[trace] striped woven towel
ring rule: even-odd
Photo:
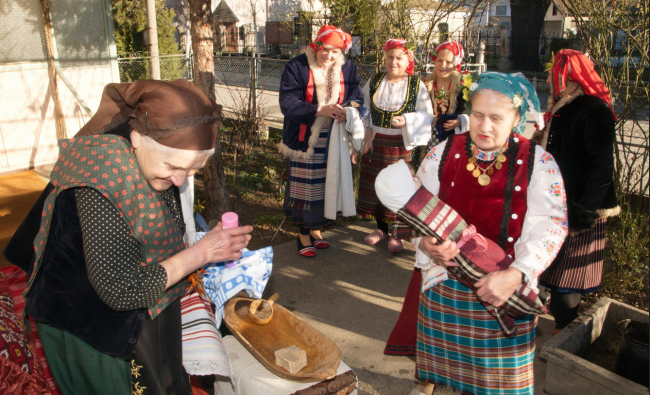
[[[488,273],[508,268],[513,260],[494,242],[476,233],[473,226],[469,226],[457,212],[422,186],[418,190],[404,207],[397,212],[398,218],[411,228],[412,232],[408,232],[402,227],[400,231],[404,234],[434,236],[439,244],[448,239],[456,242],[461,252],[454,259],[460,266],[446,268],[460,282],[471,289],[476,293],[477,289],[474,285],[481,278]],[[538,296],[528,283],[524,282],[504,304],[497,308],[488,303],[481,301],[486,310],[497,320],[506,336],[515,336],[517,330],[513,317],[530,314],[546,314],[546,309]]]
[[[221,335],[217,329],[210,301],[206,295],[195,291],[185,295],[181,299],[183,366],[190,375],[218,375],[232,378],[232,369],[223,344]]]

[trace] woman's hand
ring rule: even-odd
[[[391,123],[392,127],[397,129],[402,128],[406,125],[406,120],[404,116],[393,116]]]
[[[434,237],[426,236],[421,239],[419,244],[419,248],[426,252],[431,258],[437,261],[442,262],[445,266],[450,267],[459,266],[455,261],[451,260],[456,257],[460,251],[456,246],[455,242],[447,240],[438,246]]]
[[[445,131],[449,131],[461,126],[461,122],[460,119],[455,119],[457,120],[450,120],[444,123],[443,126]]]
[[[347,114],[344,108],[339,105],[340,104],[332,104],[323,106],[319,106],[316,115],[319,116],[326,116],[342,122],[346,120]]]
[[[165,268],[167,275],[166,289],[171,287],[186,276],[209,263],[238,259],[242,256],[241,249],[245,248],[252,237],[248,234],[253,230],[251,226],[245,226],[228,229],[223,229],[220,221],[215,228],[211,230],[200,240],[197,243],[160,263]]]
[[[354,165],[356,165],[358,162],[359,153],[356,151],[352,151],[351,156],[351,163]]]
[[[374,138],[371,128],[366,128],[364,137],[362,145],[362,152],[365,154],[369,152],[371,148],[372,144],[373,136]]]
[[[205,264],[209,263],[218,262],[229,260],[235,260],[241,257],[241,250],[246,247],[251,238],[249,234],[254,229],[250,226],[243,226],[235,228],[223,229],[220,221],[215,228],[207,232],[205,236],[190,248],[202,249],[205,260]]]
[[[523,280],[523,273],[514,267],[511,267],[505,270],[489,273],[480,279],[475,285],[478,288],[477,293],[480,299],[496,307],[503,305],[514,293],[521,284]]]

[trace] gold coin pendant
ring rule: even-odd
[[[478,169],[474,169],[472,173],[474,177],[478,178],[481,174],[481,171],[477,168]]]
[[[473,163],[468,163],[467,166],[467,170],[469,171],[473,171],[476,167]]]
[[[476,163],[476,158],[474,157],[472,157],[467,160],[471,163]]]
[[[491,176],[493,174],[494,170],[493,168],[489,168],[487,171],[487,175]]]
[[[498,170],[502,168],[502,166],[501,162],[499,162],[497,161],[494,166]]]
[[[506,156],[502,154],[499,154],[497,158],[497,161],[502,163],[506,161]]]
[[[479,178],[478,176],[478,181],[481,186],[487,186],[490,182],[490,177],[487,175],[486,174],[482,174]]]

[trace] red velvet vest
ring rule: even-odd
[[[472,155],[469,133],[458,135],[451,134],[443,153],[439,170],[440,189],[439,198],[457,211],[467,223],[475,225],[479,233],[495,242],[514,258],[514,245],[521,235],[523,220],[527,210],[527,189],[532,173],[535,148],[535,143],[518,135],[511,136],[508,148],[505,153],[506,159],[501,170],[495,168],[488,186],[481,186],[478,181],[467,168],[468,160]],[[486,168],[487,164],[481,163],[481,168]]]

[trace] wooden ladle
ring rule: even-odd
[[[248,314],[249,319],[254,323],[260,325],[264,325],[268,323],[272,318],[273,314],[273,304],[279,297],[279,293],[274,293],[267,301],[259,299],[252,301],[249,307]]]

